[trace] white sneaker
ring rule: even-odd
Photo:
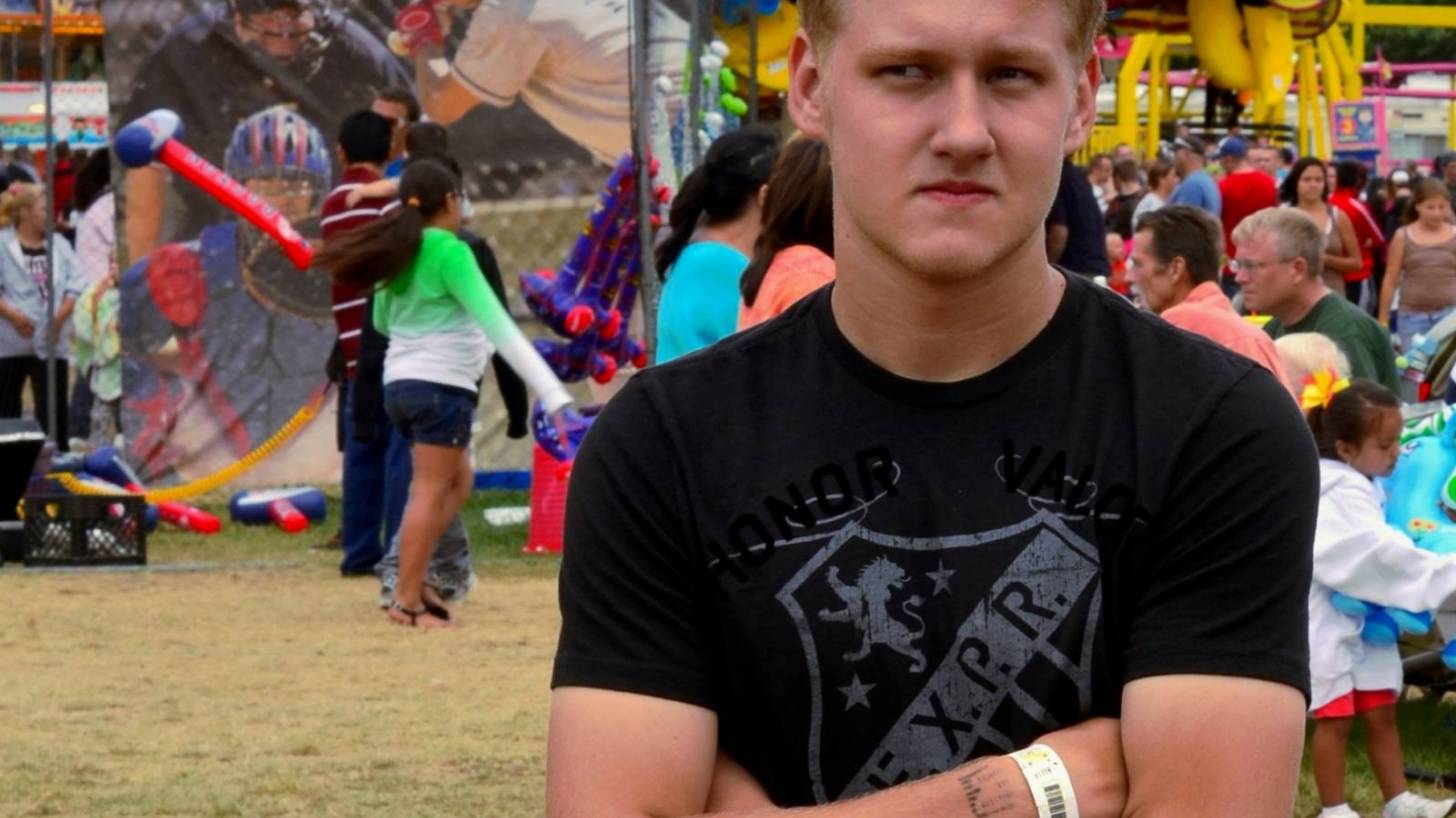
[[[1407,791],[1391,800],[1384,808],[1383,818],[1447,818],[1456,812],[1456,800],[1435,801]]]
[[[1315,818],[1360,818],[1359,814],[1349,807],[1348,803],[1332,807],[1325,807]]]

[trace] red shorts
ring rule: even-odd
[[[1314,719],[1329,719],[1348,718],[1374,710],[1395,705],[1398,699],[1396,692],[1391,690],[1365,691],[1356,690],[1332,701],[1314,712]]]

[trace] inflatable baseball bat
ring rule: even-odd
[[[288,533],[299,533],[308,529],[311,523],[324,520],[327,514],[326,497],[318,488],[304,487],[261,491],[244,491],[233,496],[228,507],[232,521],[248,525],[259,525],[271,522]]]
[[[106,492],[125,491],[126,489],[114,483],[91,474],[83,470],[67,471],[79,482],[97,491]],[[160,512],[155,504],[146,504],[143,521],[144,527],[147,532],[155,531],[160,521]],[[119,504],[108,508],[108,512],[111,517],[116,518],[122,516],[120,512],[122,508]]]
[[[184,129],[177,113],[160,108],[119,129],[115,139],[115,151],[123,163],[132,168],[144,167],[159,161],[176,173],[199,187],[230,210],[247,220],[278,242],[286,257],[301,271],[311,267],[314,250],[281,213],[257,195],[179,141]]]
[[[115,448],[110,446],[100,448],[88,455],[84,461],[86,470],[100,478],[134,493],[143,494],[145,490],[136,474],[122,458]],[[155,505],[160,519],[185,530],[209,535],[221,531],[221,521],[213,514],[177,501],[164,501]]]

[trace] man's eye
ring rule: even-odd
[[[928,74],[924,67],[915,65],[898,65],[886,67],[880,70],[881,75],[896,79],[910,79],[917,80],[927,78]]]
[[[1000,68],[993,71],[990,76],[991,81],[996,82],[1009,82],[1024,81],[1033,79],[1033,74],[1026,70],[1018,68]]]

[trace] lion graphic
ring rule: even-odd
[[[882,645],[912,660],[911,673],[920,673],[926,669],[927,662],[923,653],[915,647],[915,642],[926,633],[925,621],[911,608],[919,608],[924,601],[919,595],[911,595],[901,606],[901,611],[919,624],[920,629],[915,632],[891,615],[892,593],[904,587],[909,577],[902,568],[888,558],[879,557],[861,570],[854,585],[848,585],[841,581],[837,567],[831,567],[827,574],[827,581],[835,593],[847,606],[841,610],[820,609],[818,616],[824,622],[852,622],[862,635],[863,641],[859,651],[844,654],[845,661],[858,662],[868,657],[875,645]]]

